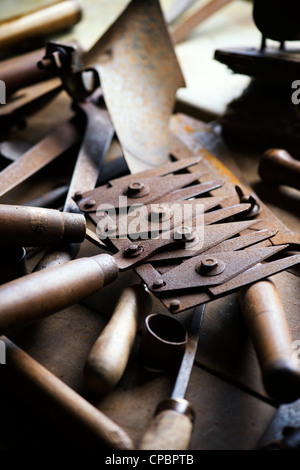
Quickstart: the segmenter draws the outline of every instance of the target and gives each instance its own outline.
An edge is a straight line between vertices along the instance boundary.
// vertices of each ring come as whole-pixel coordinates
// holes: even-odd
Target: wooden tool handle
[[[173,40],[175,44],[177,44],[185,40],[194,28],[196,27],[220,9],[232,1],[233,0],[210,0],[208,3],[201,7],[194,13],[181,23],[172,33]]]
[[[84,374],[85,380],[89,388],[100,393],[106,392],[115,386],[122,376],[125,370],[136,334],[138,326],[139,319],[142,313],[146,316],[150,312],[152,305],[150,294],[141,286],[133,286],[125,288],[120,298],[116,308],[110,320],[97,340],[91,350],[87,361],[85,365]]]
[[[0,330],[1,334],[13,328],[22,326],[54,313],[87,297],[95,293],[105,285],[114,281],[118,274],[118,267],[114,258],[106,253],[89,258],[81,258],[68,262],[63,265],[50,268],[36,272],[4,284],[0,288]]]
[[[239,300],[259,362],[261,367],[263,380],[266,391],[273,398],[282,403],[294,401],[300,397],[300,370],[299,366],[293,359],[294,350],[287,320],[276,286],[269,278],[244,288],[239,292]]]
[[[128,434],[118,425],[40,364],[2,335],[1,339],[6,345],[6,364],[1,369],[2,386],[6,387],[14,394],[30,403],[37,412],[45,414],[50,423],[58,428],[58,432],[68,432],[67,439],[71,437],[77,440],[80,447],[93,446],[102,448],[103,444],[110,448],[124,450],[133,449],[133,443]]]
[[[35,9],[27,14],[17,16],[0,22],[0,35],[1,41],[0,50],[5,50],[26,41],[38,38],[43,38],[55,34],[72,26],[80,20],[82,15],[82,10],[80,2],[76,0],[64,0],[66,1],[55,2],[54,4]]]
[[[33,207],[8,205],[2,204],[0,207],[0,246],[43,246],[51,244],[59,244],[63,242],[68,242],[79,243],[84,241],[86,233],[86,222],[85,217],[81,214],[64,213],[54,209],[49,209]]]
[[[139,450],[184,450],[188,449],[192,432],[193,426],[192,422],[189,416],[170,409],[162,411],[155,416],[149,428],[145,434],[139,446]]]
[[[258,171],[261,178],[266,182],[277,185],[286,185],[300,190],[300,161],[294,159],[287,151],[280,149],[268,149],[262,156],[260,162]]]

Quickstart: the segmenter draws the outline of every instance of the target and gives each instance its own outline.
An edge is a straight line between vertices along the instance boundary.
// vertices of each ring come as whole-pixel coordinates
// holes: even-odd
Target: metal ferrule
[[[175,411],[180,414],[182,414],[188,416],[192,423],[194,423],[195,417],[195,412],[192,406],[188,400],[181,398],[170,398],[161,402],[158,406],[155,412],[155,416],[156,415],[165,410],[171,410]]]

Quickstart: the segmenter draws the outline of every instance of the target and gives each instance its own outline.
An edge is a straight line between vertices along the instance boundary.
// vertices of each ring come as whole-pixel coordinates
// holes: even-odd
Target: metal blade
[[[97,62],[100,68],[101,84],[107,106],[128,165],[132,173],[151,167],[159,166],[169,160],[169,122],[174,105],[176,92],[179,87],[185,86],[184,79],[177,60],[158,0],[149,0],[145,3],[138,0],[133,0],[121,15],[103,36],[97,46]]]
[[[227,251],[235,251],[241,249],[243,249],[247,247],[268,239],[276,235],[277,230],[272,230],[264,229],[266,230],[261,230],[253,232],[226,240],[219,244],[206,251],[206,253],[215,253]],[[271,240],[269,243],[271,244]]]
[[[197,351],[198,343],[205,308],[204,304],[203,306],[196,307],[191,318],[188,330],[188,338],[184,354],[179,370],[176,380],[174,388],[172,392],[171,398],[184,398],[187,388],[195,357]]]
[[[233,252],[203,254],[192,258],[184,262],[177,267],[159,277],[164,281],[158,288],[155,284],[148,288],[158,294],[179,290],[205,287],[209,287],[211,292],[216,296],[219,292],[217,288],[212,288],[212,286],[220,286],[220,293],[227,292],[231,287],[231,283],[226,281],[234,280],[231,282],[236,287],[236,276],[252,267],[258,263],[272,256],[279,251],[287,247],[285,246],[272,247],[254,248],[241,251]]]
[[[93,96],[90,101],[76,105],[83,110],[86,115],[87,121],[86,128],[82,143],[76,162],[68,192],[64,207],[64,212],[79,212],[78,206],[73,199],[74,195],[89,190],[95,187],[98,178],[101,165],[111,143],[114,133],[114,129],[107,110],[102,108],[91,100],[99,98],[99,90]]]
[[[177,201],[185,200],[189,198],[197,197],[218,188],[222,187],[224,183],[223,180],[216,180],[214,181],[197,184],[190,187],[174,191],[166,196],[157,201],[157,203],[167,202],[168,203],[172,202]],[[201,173],[198,179],[201,179]]]
[[[175,226],[182,225],[182,220],[185,215],[188,220],[219,205],[223,200],[223,198],[208,197],[208,198],[195,199],[186,201],[176,202],[169,204],[156,202],[145,207],[145,210],[141,210],[141,206],[137,205],[131,207],[130,213],[118,214],[116,217],[116,225],[119,229],[117,235],[125,233],[130,237],[136,238],[137,232],[135,223],[132,228],[132,234],[130,228],[131,224],[138,215],[139,219],[139,238],[144,239],[158,237],[160,233],[172,230]],[[95,217],[92,219],[95,221]],[[100,214],[99,219],[100,222]]]
[[[232,222],[208,226],[201,226],[195,231],[196,237],[194,241],[186,242],[185,246],[175,247],[167,252],[165,250],[150,257],[147,261],[154,262],[181,259],[194,257],[209,250],[213,251],[213,247],[217,245],[225,240],[234,236],[254,225],[258,222],[256,221],[246,221],[242,222]]]
[[[276,234],[276,231],[267,230],[263,230],[249,233],[245,235],[241,235],[228,240],[226,240],[206,251],[205,250],[205,254],[212,253],[216,253],[228,251],[236,251],[241,249],[245,249],[250,246],[257,244],[259,247],[264,246],[272,246],[271,241],[268,239]],[[175,267],[172,259],[169,265],[165,263],[156,265],[155,264],[155,269],[159,271],[162,274],[167,272]],[[153,261],[149,259],[148,261]]]
[[[252,268],[240,274],[230,281],[216,287],[210,288],[210,292],[215,296],[217,296],[221,294],[233,291],[241,287],[255,282],[278,273],[287,269],[300,263],[300,255],[295,255],[293,256],[270,262]]]
[[[205,225],[207,225],[215,223],[232,217],[238,215],[238,214],[243,212],[248,211],[251,206],[248,204],[236,204],[236,205],[228,207],[213,211],[213,212],[205,214],[204,221]],[[256,222],[259,222],[258,218]]]
[[[131,183],[126,182],[116,183],[110,188],[104,187],[100,187],[91,192],[85,193],[82,198],[78,203],[79,207],[83,212],[88,213],[95,212],[100,204],[104,209],[104,204],[108,204],[110,208],[114,208],[125,207],[129,207],[136,204],[141,204],[146,205],[154,202],[163,196],[177,189],[188,185],[198,180],[199,175],[196,173],[189,173],[187,174],[169,175],[161,177],[145,178],[140,178],[138,174],[136,179],[131,179]],[[96,203],[90,207],[89,201],[93,200]],[[126,195],[126,202],[124,197]]]
[[[265,278],[276,274],[287,269],[291,266],[299,265],[300,259],[300,255],[296,255],[289,258],[284,258],[276,261],[268,262],[263,265],[256,266],[246,271],[223,285],[210,288],[206,291],[190,291],[187,293],[182,293],[175,292],[160,298],[160,300],[164,306],[175,314],[179,313],[194,307],[214,300],[217,298],[231,293],[246,285],[253,283]],[[135,268],[137,272],[143,279],[143,272],[140,274],[140,270],[145,269],[146,265]],[[149,263],[147,266],[153,269]],[[151,278],[149,274],[147,278]]]
[[[26,153],[15,162],[6,167],[0,174],[0,197],[1,197],[51,162],[76,143],[80,137],[80,133],[74,124],[73,119],[60,126],[26,152]]]
[[[183,160],[178,160],[160,165],[159,167],[155,168],[148,169],[135,174],[135,177],[131,174],[124,176],[115,180],[110,180],[109,182],[111,186],[113,186],[121,182],[124,183],[125,181],[128,185],[128,181],[130,182],[138,176],[141,178],[148,178],[158,176],[164,176],[190,167],[198,164],[203,159],[199,156],[192,157],[186,158]]]

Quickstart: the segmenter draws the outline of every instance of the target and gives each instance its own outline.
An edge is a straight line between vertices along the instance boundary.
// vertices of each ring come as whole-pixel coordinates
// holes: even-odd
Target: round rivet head
[[[194,240],[195,236],[195,233],[193,229],[189,227],[182,227],[177,229],[176,229],[174,233],[174,238],[177,240],[191,241]]]
[[[209,258],[204,258],[200,263],[196,265],[195,269],[198,274],[206,276],[214,276],[220,274],[224,271],[226,266],[224,262],[215,258],[211,257],[207,257]]]
[[[201,265],[202,272],[203,271],[208,272],[213,270],[214,269],[218,266],[218,260],[215,258],[208,258],[204,260],[202,260]]]
[[[136,181],[138,182],[134,182],[129,185],[128,186],[128,194],[134,194],[138,193],[144,188],[144,184],[142,182]]]
[[[81,191],[77,191],[77,193],[76,191],[73,197],[75,201],[77,201],[81,199],[82,199],[82,193]]]
[[[88,209],[93,207],[96,203],[97,202],[93,199],[89,199],[91,200],[86,201],[84,205],[84,208]]]
[[[152,216],[156,216],[160,218],[161,218],[165,217],[166,213],[165,209],[163,207],[159,206],[160,207],[155,207],[151,209],[151,214]]]
[[[157,289],[162,287],[166,284],[165,283],[162,278],[160,278],[156,279],[153,283],[153,286],[151,286],[155,289]]]
[[[125,256],[131,257],[138,256],[143,250],[142,246],[141,246],[136,243],[132,243],[132,244],[125,248],[124,252]]]
[[[170,301],[169,305],[169,309],[172,311],[173,311],[177,310],[180,306],[181,303],[179,299],[174,299]]]

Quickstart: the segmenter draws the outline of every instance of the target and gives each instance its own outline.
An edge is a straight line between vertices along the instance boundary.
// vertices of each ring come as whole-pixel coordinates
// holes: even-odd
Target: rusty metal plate
[[[158,0],[149,0],[145,3],[138,0],[133,0],[122,14],[103,36],[98,45],[98,61],[101,83],[106,103],[127,162],[131,172],[135,173],[146,168],[159,166],[169,160],[170,133],[169,128],[169,123],[175,100],[176,89],[185,86],[184,81],[163,16],[160,5]]]
[[[166,292],[175,290],[197,288],[206,286],[208,287],[223,284],[249,268],[273,255],[284,248],[279,246],[280,247],[267,247],[250,249],[234,252],[203,254],[192,258],[188,260],[161,276],[164,284],[159,287],[148,287],[152,290],[154,290],[156,295]]]

